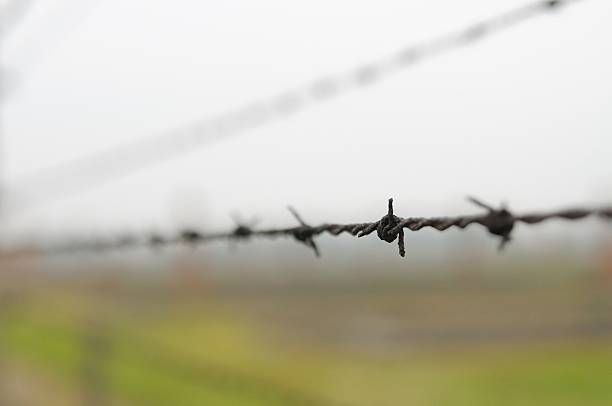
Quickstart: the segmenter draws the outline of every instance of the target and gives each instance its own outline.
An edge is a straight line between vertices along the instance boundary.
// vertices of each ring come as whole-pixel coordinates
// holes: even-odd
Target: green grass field
[[[358,349],[336,338],[325,341],[304,341],[298,336],[302,330],[285,325],[279,328],[252,314],[269,313],[274,307],[291,306],[291,297],[264,301],[226,298],[217,300],[129,300],[63,292],[37,292],[21,303],[6,308],[2,316],[1,347],[3,358],[49,378],[76,399],[99,397],[101,404],[148,405],[365,405],[612,405],[612,341],[606,335],[596,338],[575,337],[509,342],[415,348],[408,345],[391,346],[387,351]],[[339,308],[342,302],[372,303],[376,301],[356,294],[325,304]],[[327,301],[324,297],[299,300],[316,308],[315,302]],[[392,313],[394,307],[384,300],[381,307]],[[345,314],[330,313],[328,319],[345,318]],[[307,326],[313,316],[299,313]],[[356,304],[344,303],[347,308]]]

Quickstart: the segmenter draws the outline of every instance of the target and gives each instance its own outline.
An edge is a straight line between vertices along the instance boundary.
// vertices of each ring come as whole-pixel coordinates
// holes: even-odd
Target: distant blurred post
[[[8,404],[8,400],[6,397],[7,390],[6,385],[7,385],[6,372],[6,368],[4,364],[5,357],[4,340],[5,339],[4,334],[5,329],[4,322],[4,310],[3,297],[3,293],[0,289],[0,405]]]
[[[108,367],[109,359],[112,351],[109,332],[107,323],[105,323],[100,319],[85,323],[82,334],[82,355],[80,375],[81,375],[82,399],[83,405],[88,406],[103,406],[109,404],[109,388]]]
[[[9,353],[7,349],[7,318],[11,310],[17,302],[15,295],[5,288],[4,283],[5,281],[1,272],[3,264],[0,262],[0,405],[12,405],[16,404],[14,400],[11,396],[9,368],[7,364],[7,360]]]

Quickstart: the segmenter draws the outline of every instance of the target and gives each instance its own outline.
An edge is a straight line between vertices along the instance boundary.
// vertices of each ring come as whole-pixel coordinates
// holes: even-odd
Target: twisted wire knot
[[[500,236],[505,238],[510,239],[510,235],[514,227],[515,221],[514,217],[508,209],[502,208],[503,209],[491,211],[487,216],[488,220],[488,224],[486,226],[487,230],[492,234]]]
[[[152,233],[148,238],[148,244],[152,249],[157,250],[167,243],[167,239],[165,238],[161,235],[156,233]]]
[[[491,206],[480,201],[472,197],[467,198],[473,203],[487,210],[488,214],[482,218],[481,224],[492,234],[501,237],[499,248],[501,251],[505,246],[505,245],[511,241],[511,233],[515,225],[516,219],[512,213],[504,205],[500,209],[496,209]]]
[[[253,234],[253,230],[249,227],[245,225],[238,225],[232,232],[232,236],[237,239],[245,239],[249,237]]]
[[[252,236],[254,232],[253,227],[260,221],[256,218],[252,218],[249,220],[244,220],[240,214],[235,212],[230,215],[237,226],[233,229],[230,234],[230,238],[238,240],[243,239],[247,239]]]
[[[194,245],[204,239],[204,237],[200,232],[193,230],[188,229],[180,232],[180,234],[179,238],[183,241],[190,244]]]
[[[400,228],[397,232],[392,230],[403,220],[393,214],[393,200],[391,197],[388,202],[388,213],[380,219],[376,230],[379,238],[390,243],[398,239],[399,254],[403,257],[405,256],[404,236],[403,228]]]

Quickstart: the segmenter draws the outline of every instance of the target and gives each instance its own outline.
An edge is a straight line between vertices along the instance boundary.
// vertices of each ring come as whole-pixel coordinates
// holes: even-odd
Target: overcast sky
[[[495,203],[506,200],[518,211],[586,203],[599,204],[612,201],[612,79],[612,23],[612,1],[585,0],[408,69],[383,81],[238,136],[193,151],[168,162],[86,191],[47,201],[7,216],[8,228],[21,231],[148,229],[153,226],[172,228],[190,224],[212,229],[231,225],[229,211],[261,217],[265,226],[294,224],[285,207],[291,203],[311,222],[372,220],[384,215],[387,197],[394,196],[398,215],[436,215],[474,212],[463,199],[469,193]],[[172,1],[164,0],[100,1],[39,0],[26,19],[6,41],[2,56],[11,91],[3,105],[5,177],[15,189],[23,176],[72,159],[211,116],[299,85],[353,67],[521,4],[527,0],[433,0],[323,1],[293,2],[277,0]]]

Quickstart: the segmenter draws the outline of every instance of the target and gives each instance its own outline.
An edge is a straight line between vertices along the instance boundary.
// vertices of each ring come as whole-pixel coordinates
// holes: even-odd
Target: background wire
[[[197,147],[242,134],[248,131],[287,117],[308,107],[366,87],[425,60],[473,43],[487,36],[537,16],[554,11],[562,6],[579,0],[543,1],[539,0],[502,13],[424,42],[409,46],[394,53],[350,69],[340,74],[326,76],[259,101],[255,101],[214,117],[204,119],[183,127],[162,132],[156,135],[142,138],[135,142],[115,147],[29,175],[17,180],[11,191],[10,207],[14,212],[45,201],[92,188],[109,181],[123,177],[142,168],[153,166]]]

